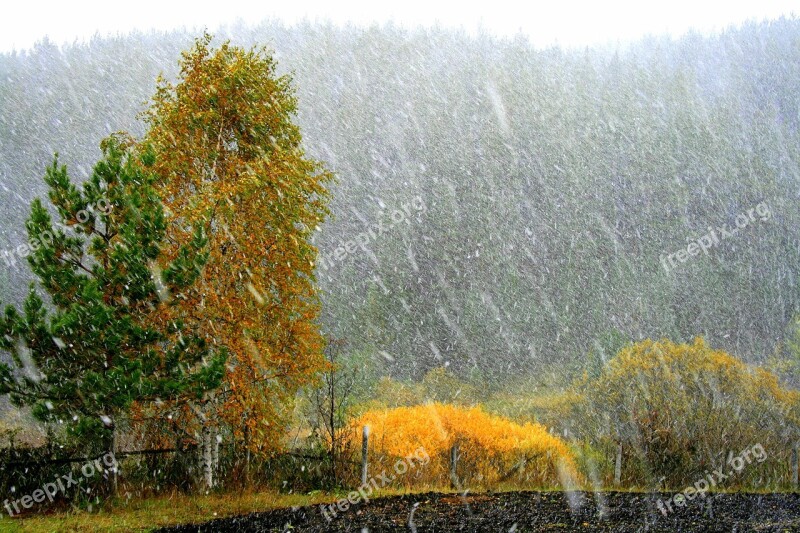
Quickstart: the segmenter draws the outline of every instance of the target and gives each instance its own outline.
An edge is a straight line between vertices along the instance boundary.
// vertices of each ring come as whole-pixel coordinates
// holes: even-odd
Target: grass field
[[[160,527],[203,521],[261,511],[333,501],[340,495],[318,493],[307,495],[279,494],[272,492],[254,492],[250,493],[214,494],[195,496],[176,494],[148,499],[114,502],[108,509],[97,512],[77,511],[30,515],[25,518],[10,518],[4,515],[0,522],[0,531],[5,532],[45,533],[78,531],[83,532],[135,532],[147,531]]]

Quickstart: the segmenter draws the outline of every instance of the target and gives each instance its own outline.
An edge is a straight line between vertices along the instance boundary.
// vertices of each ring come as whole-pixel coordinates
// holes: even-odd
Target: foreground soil
[[[409,531],[416,532],[439,531],[491,532],[592,531],[616,532],[645,531],[653,532],[760,531],[767,532],[800,531],[800,494],[716,494],[686,502],[683,508],[672,506],[673,513],[665,507],[666,517],[657,504],[659,499],[668,500],[672,494],[553,492],[511,492],[495,494],[451,494],[429,493],[382,498],[355,505],[345,512],[327,510],[328,519],[318,507],[302,507],[265,512],[157,530],[164,533],[205,532],[282,532]]]

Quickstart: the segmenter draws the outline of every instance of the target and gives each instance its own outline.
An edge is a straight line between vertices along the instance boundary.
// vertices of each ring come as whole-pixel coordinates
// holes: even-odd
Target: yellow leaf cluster
[[[764,369],[748,365],[723,351],[710,348],[699,336],[690,344],[677,344],[665,339],[660,341],[646,340],[625,348],[612,360],[604,373],[590,388],[602,393],[602,400],[608,405],[638,401],[641,408],[651,403],[653,408],[677,407],[681,405],[680,399],[691,397],[695,402],[705,399],[716,405],[737,403],[743,405],[757,406],[763,411],[767,404],[793,418],[800,395],[795,391],[783,388],[774,374]]]
[[[624,348],[607,365],[600,376],[584,385],[586,414],[582,418],[581,434],[598,444],[607,439],[614,443],[621,443],[634,460],[627,462],[629,474],[641,481],[649,476],[665,479],[668,484],[678,485],[710,468],[723,464],[732,450],[759,443],[777,458],[800,434],[800,393],[781,386],[776,376],[765,369],[746,364],[724,351],[713,349],[700,337],[689,343],[675,343],[668,340],[645,340]],[[759,472],[753,468],[750,473],[755,477]]]
[[[210,47],[211,36],[206,36],[183,56],[178,84],[161,81],[151,107],[145,114],[149,127],[143,142],[155,152],[160,194],[170,215],[165,256],[172,259],[181,245],[191,239],[195,225],[201,225],[209,239],[208,258],[194,287],[172,298],[175,304],[158,319],[161,324],[180,323],[206,337],[210,344],[227,347],[230,355],[223,388],[204,406],[203,423],[228,425],[234,436],[253,451],[269,453],[280,446],[290,404],[297,390],[313,381],[326,364],[322,356],[323,340],[316,322],[319,310],[313,266],[318,251],[311,242],[311,233],[327,216],[328,183],[334,178],[322,165],[304,154],[300,129],[294,124],[296,100],[289,76],[278,76],[276,63],[265,49],[246,50],[226,43],[215,49]],[[191,409],[185,408],[183,431],[194,432]]]
[[[398,458],[413,456],[422,447],[431,459],[422,472],[415,472],[404,479],[406,484],[418,484],[422,480],[432,485],[440,484],[448,480],[450,450],[454,445],[458,445],[459,455],[458,475],[465,483],[492,486],[506,481],[533,486],[571,485],[579,480],[574,457],[564,441],[548,433],[543,425],[532,423],[518,424],[507,419],[486,413],[481,407],[463,407],[450,404],[430,403],[429,404],[368,411],[352,422],[350,431],[354,449],[358,449],[362,426],[369,426],[372,458],[382,467],[388,467]]]

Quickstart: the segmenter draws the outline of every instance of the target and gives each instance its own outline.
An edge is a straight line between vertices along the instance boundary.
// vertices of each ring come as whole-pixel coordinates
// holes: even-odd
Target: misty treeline
[[[303,24],[290,28],[274,22],[218,32],[236,44],[266,43],[275,50],[280,69],[292,73],[299,100],[298,118],[308,154],[325,162],[338,176],[330,206],[333,216],[315,237],[322,256],[317,268],[325,331],[348,342],[351,354],[375,372],[415,379],[444,364],[463,377],[495,379],[555,365],[579,369],[602,362],[627,341],[663,337],[682,342],[701,334],[712,345],[757,363],[780,351],[791,330],[800,297],[800,173],[800,20],[782,19],[774,22],[750,23],[715,36],[651,37],[629,45],[570,50],[533,48],[523,37],[504,39],[439,29],[407,31],[391,26],[364,28]],[[0,55],[0,205],[3,215],[0,249],[8,250],[25,241],[24,223],[31,200],[46,193],[41,177],[55,150],[77,176],[86,176],[99,156],[98,141],[117,130],[145,131],[136,115],[146,107],[159,72],[173,79],[178,55],[196,36],[176,31],[97,39],[61,47],[44,40],[28,51]],[[702,253],[671,265],[667,258],[719,227],[736,227],[736,216],[766,205],[769,216],[752,217],[747,227]],[[32,274],[20,258],[9,268],[1,264],[2,301],[21,301]]]

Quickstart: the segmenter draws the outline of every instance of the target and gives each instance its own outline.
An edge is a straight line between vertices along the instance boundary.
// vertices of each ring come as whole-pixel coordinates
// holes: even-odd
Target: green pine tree
[[[224,373],[226,350],[210,346],[179,323],[172,323],[168,331],[158,331],[149,326],[148,318],[181,299],[182,292],[192,285],[207,260],[206,237],[198,226],[190,243],[180,250],[175,260],[165,265],[160,250],[166,229],[164,208],[152,185],[154,156],[149,152],[135,153],[132,142],[116,135],[102,142],[103,156],[81,191],[72,183],[65,166],[59,167],[57,157],[45,174],[51,200],[62,221],[54,225],[49,212],[37,198],[33,203],[27,226],[31,251],[27,260],[51,301],[47,304],[33,285],[21,311],[9,305],[0,319],[0,347],[12,353],[14,364],[0,364],[0,393],[8,394],[15,405],[32,407],[33,416],[42,421],[61,422],[80,442],[102,444],[101,450],[110,450],[118,421],[134,405],[160,401],[185,402],[201,398],[204,393],[218,386]]]

